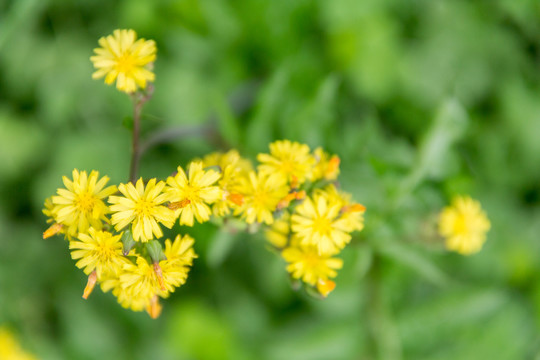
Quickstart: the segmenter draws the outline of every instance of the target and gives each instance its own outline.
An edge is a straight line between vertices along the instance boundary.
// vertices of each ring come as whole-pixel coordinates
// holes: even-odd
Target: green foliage
[[[525,359],[539,356],[540,306],[540,128],[539,7],[536,1],[321,0],[157,1],[94,1],[78,2],[19,0],[0,2],[0,325],[6,322],[19,331],[27,348],[44,359],[286,359]],[[209,224],[199,230],[174,228],[194,236],[197,258],[186,284],[168,299],[163,313],[157,321],[120,308],[111,295],[95,291],[87,301],[80,299],[86,278],[74,265],[61,238],[40,239],[46,225],[41,211],[44,198],[53,193],[73,168],[99,171],[116,183],[128,179],[132,107],[128,96],[90,78],[93,70],[89,58],[99,38],[117,28],[134,28],[140,36],[157,41],[156,90],[143,115],[143,139],[165,134],[185,134],[155,143],[142,157],[141,176],[167,176],[188,159],[215,149],[234,147],[252,159],[273,140],[286,138],[324,147],[341,158],[341,185],[366,207],[366,227],[343,253],[344,266],[329,297],[321,301],[295,291],[280,259],[267,250],[261,235],[228,234]],[[446,252],[435,231],[436,215],[454,194],[469,194],[481,201],[493,225],[481,253],[467,258]]]

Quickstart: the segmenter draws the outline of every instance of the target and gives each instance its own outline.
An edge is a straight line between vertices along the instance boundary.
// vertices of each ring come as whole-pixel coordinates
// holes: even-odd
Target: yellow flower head
[[[101,78],[105,76],[105,84],[112,84],[116,79],[116,86],[118,90],[128,93],[132,93],[136,91],[138,87],[145,89],[147,82],[153,82],[155,77],[153,72],[148,69],[150,65],[156,58],[156,46],[153,40],[138,39],[134,30],[115,30],[113,34],[99,39],[99,48],[94,49],[95,55],[90,58],[97,70],[92,76],[95,79]]]
[[[218,167],[221,172],[221,177],[218,183],[219,188],[223,191],[222,197],[213,204],[212,211],[216,216],[221,217],[230,214],[231,210],[243,204],[243,196],[241,195],[242,187],[242,177],[245,177],[251,169],[251,165],[248,160],[241,158],[236,150],[231,150],[226,153],[215,152],[204,157],[202,161],[205,168],[210,167]]]
[[[289,189],[285,182],[285,178],[278,174],[272,174],[270,175],[251,171],[248,175],[248,178],[244,180],[243,190],[244,200],[243,205],[235,211],[235,215],[242,214],[242,216],[249,225],[255,222],[270,224],[274,222],[273,212],[275,211],[278,204],[288,193]]]
[[[169,195],[162,192],[165,186],[164,182],[160,181],[156,183],[156,179],[150,179],[145,188],[142,178],[137,181],[136,186],[131,183],[119,185],[119,190],[123,196],[110,196],[109,201],[112,205],[110,209],[114,212],[112,216],[112,222],[115,226],[116,230],[119,231],[127,226],[131,223],[133,237],[135,241],[147,242],[153,239],[162,237],[163,233],[159,224],[160,223],[169,228],[173,226],[175,218],[174,212],[162,204],[169,200]]]
[[[300,245],[286,248],[282,253],[282,257],[288,262],[287,270],[294,279],[299,279],[312,286],[317,286],[319,290],[326,289],[321,295],[326,296],[331,289],[328,288],[328,279],[337,276],[337,270],[342,268],[343,262],[340,258],[333,258],[328,255],[321,255],[316,246],[310,245]]]
[[[188,169],[188,176],[179,165],[177,175],[167,178],[168,187],[166,191],[170,198],[171,203],[182,203],[182,207],[175,210],[176,216],[179,216],[179,221],[180,225],[184,225],[193,226],[195,217],[200,224],[210,219],[211,211],[208,205],[214,203],[222,197],[222,192],[218,186],[214,185],[220,177],[220,173],[213,170],[204,171],[202,162],[190,162]]]
[[[50,213],[55,218],[56,222],[64,226],[68,236],[76,236],[79,232],[85,233],[90,226],[98,230],[102,228],[104,222],[110,221],[105,217],[109,210],[103,199],[117,191],[116,186],[111,186],[104,188],[109,179],[105,176],[98,180],[99,174],[97,171],[92,171],[88,177],[86,171],[79,172],[76,168],[72,173],[73,181],[64,176],[63,181],[66,189],[61,188],[57,190],[57,195],[52,197],[52,201],[53,207]]]
[[[13,335],[7,328],[1,327],[0,330],[0,359],[5,360],[32,360],[36,359],[34,356],[27,353],[23,350],[17,340]]]
[[[439,231],[440,235],[446,238],[446,245],[447,249],[455,251],[463,255],[469,255],[480,251],[486,239],[486,234],[490,227],[490,223],[485,213],[481,208],[480,203],[468,197],[462,196],[458,196],[453,199],[451,206],[444,208],[439,217]]]
[[[194,239],[188,235],[181,236],[177,235],[173,243],[168,238],[165,242],[165,248],[164,253],[166,257],[168,262],[179,262],[183,265],[187,266],[191,266],[193,262],[193,258],[198,258],[193,249]],[[164,262],[162,261],[160,265]]]
[[[351,194],[340,191],[336,188],[334,184],[330,184],[323,189],[316,189],[315,193],[320,195],[326,197],[329,203],[340,204],[340,219],[345,220],[348,232],[357,231],[361,231],[364,226],[364,220],[363,215],[365,212],[365,207],[360,204],[352,202],[351,198]]]
[[[284,177],[287,181],[295,186],[302,184],[311,173],[315,160],[310,153],[310,149],[307,145],[287,140],[276,141],[270,144],[270,154],[261,153],[256,157],[261,164],[258,168],[259,172],[266,174],[279,174]]]
[[[316,162],[312,172],[310,175],[310,180],[314,181],[322,179],[331,181],[336,180],[339,174],[339,168],[340,160],[338,156],[336,155],[331,156],[319,147],[314,152],[314,157]]]
[[[349,233],[350,226],[347,220],[340,217],[341,203],[337,201],[333,201],[319,193],[315,193],[313,199],[307,197],[304,202],[296,207],[295,212],[292,216],[292,230],[296,232],[302,243],[315,245],[321,255],[331,255],[338,252],[350,241],[351,237]]]
[[[285,212],[280,218],[275,220],[273,224],[264,231],[266,239],[270,243],[275,247],[279,249],[286,247],[289,241],[290,231],[290,216],[288,212]]]
[[[72,251],[71,252],[72,259],[77,260],[76,266],[84,271],[88,276],[92,271],[96,270],[99,279],[104,272],[113,273],[118,273],[121,269],[124,263],[125,258],[122,254],[122,248],[121,235],[114,235],[106,231],[100,231],[90,228],[87,233],[80,233],[78,236],[79,241],[74,240],[70,241],[69,247]]]

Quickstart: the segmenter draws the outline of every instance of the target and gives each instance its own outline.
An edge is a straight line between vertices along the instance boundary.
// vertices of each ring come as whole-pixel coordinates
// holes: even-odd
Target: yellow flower
[[[292,215],[292,230],[296,232],[302,243],[316,245],[321,255],[331,255],[340,251],[351,239],[349,232],[350,226],[346,219],[340,218],[341,203],[334,201],[329,201],[329,199],[319,193],[315,193],[312,199],[307,197],[302,204],[298,205],[295,210],[296,213]]]
[[[211,204],[222,198],[222,192],[219,187],[214,185],[221,176],[217,171],[212,170],[204,171],[202,162],[190,162],[188,169],[188,176],[179,165],[177,175],[167,178],[168,189],[166,190],[169,195],[171,203],[183,203],[181,208],[175,210],[175,215],[180,217],[179,221],[180,225],[184,225],[193,226],[195,217],[199,224],[209,220],[211,211],[207,204]]]
[[[344,219],[346,223],[348,232],[357,231],[361,231],[364,226],[364,220],[363,215],[365,212],[365,207],[362,205],[351,201],[351,194],[340,191],[336,188],[334,184],[330,184],[323,189],[316,189],[315,193],[327,198],[328,203],[340,204],[340,219]]]
[[[288,262],[287,270],[294,279],[299,279],[312,286],[316,286],[321,294],[325,296],[333,289],[332,282],[327,279],[337,277],[337,270],[342,268],[343,262],[340,258],[333,258],[328,255],[321,255],[316,246],[310,245],[301,245],[286,248],[282,253],[282,257]]]
[[[276,174],[269,175],[261,173],[256,173],[252,171],[248,174],[248,178],[244,180],[243,190],[244,200],[243,206],[235,210],[235,215],[242,214],[242,216],[249,225],[255,222],[270,224],[274,222],[273,214],[278,204],[288,193],[288,188],[282,175]]]
[[[173,243],[168,238],[165,242],[165,248],[164,253],[166,257],[168,262],[179,262],[184,265],[188,266],[192,266],[193,259],[197,257],[193,249],[194,239],[187,235],[182,236],[177,235]],[[160,265],[164,262],[162,261]]]
[[[27,353],[23,350],[17,340],[13,335],[8,329],[4,327],[0,327],[0,359],[5,360],[32,360],[36,359],[34,356]]]
[[[286,247],[289,241],[290,231],[290,216],[286,211],[280,218],[275,220],[273,224],[264,231],[267,241],[277,248],[280,249]]]
[[[260,153],[257,158],[261,164],[258,168],[259,172],[266,174],[280,174],[294,187],[303,183],[312,171],[315,160],[310,153],[310,149],[307,145],[287,140],[282,140],[270,143],[270,154]]]
[[[336,155],[331,156],[327,153],[323,151],[323,149],[319,147],[314,152],[314,156],[316,163],[310,176],[310,180],[314,181],[322,179],[330,181],[336,180],[339,174],[339,168],[340,160],[338,156]]]
[[[128,93],[132,93],[136,91],[138,86],[144,90],[148,82],[154,81],[155,75],[148,69],[156,58],[156,49],[155,42],[151,40],[140,39],[136,40],[137,36],[134,30],[115,30],[113,34],[99,39],[99,44],[101,47],[94,49],[95,55],[90,58],[97,71],[92,74],[93,79],[101,78],[105,76],[105,84],[111,84],[116,80],[116,86],[118,90]]]
[[[480,203],[468,197],[458,196],[453,199],[451,206],[444,208],[439,217],[439,231],[440,235],[446,238],[446,245],[447,249],[455,251],[463,255],[469,255],[480,251],[486,239],[486,234],[490,227],[490,223],[485,213],[481,208]]]
[[[216,152],[208,155],[203,158],[203,167],[218,167],[221,172],[221,177],[218,183],[219,188],[223,191],[222,197],[215,202],[212,207],[212,211],[216,216],[221,217],[230,214],[231,210],[242,205],[243,201],[242,190],[242,177],[245,177],[251,169],[251,164],[246,159],[242,159],[236,150],[231,150],[226,153],[222,153]]]
[[[88,177],[86,171],[79,171],[75,168],[72,173],[73,177],[73,181],[64,176],[63,181],[66,189],[57,189],[57,196],[52,196],[52,203],[54,206],[50,213],[55,218],[56,222],[65,226],[67,235],[71,236],[75,236],[80,232],[84,233],[91,226],[98,230],[102,228],[104,222],[109,222],[105,215],[110,212],[103,199],[117,191],[116,186],[111,186],[104,188],[109,179],[105,176],[98,180],[99,172],[93,170]]]
[[[95,270],[99,279],[104,272],[114,273],[118,273],[123,266],[125,257],[122,254],[122,248],[121,235],[114,235],[106,231],[100,231],[90,228],[87,233],[80,233],[78,236],[79,241],[74,240],[70,241],[69,247],[72,251],[71,252],[72,259],[77,260],[76,266],[84,271],[88,275]]]
[[[116,230],[119,231],[132,223],[132,233],[135,241],[147,242],[153,239],[162,237],[163,233],[159,225],[159,222],[168,228],[173,226],[175,218],[174,212],[162,204],[169,200],[169,196],[162,192],[165,186],[164,182],[160,181],[156,183],[156,179],[151,179],[147,184],[145,188],[142,178],[137,181],[136,186],[131,183],[119,185],[119,190],[123,196],[110,196],[109,201],[112,204],[111,209],[114,213],[112,216],[112,222],[115,226]]]

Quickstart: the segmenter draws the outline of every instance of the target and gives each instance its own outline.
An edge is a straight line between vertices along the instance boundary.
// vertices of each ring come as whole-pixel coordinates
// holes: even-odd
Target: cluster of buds
[[[349,195],[337,189],[336,180],[339,173],[339,157],[327,155],[321,148],[311,152],[307,145],[285,140],[270,144],[270,153],[258,154],[259,164],[256,168],[234,150],[224,153],[214,153],[192,161],[184,168],[179,166],[176,172],[164,180],[152,179],[130,183],[108,186],[109,177],[99,177],[99,173],[74,170],[72,179],[63,177],[64,188],[59,188],[56,195],[47,199],[43,211],[51,225],[43,234],[44,239],[60,233],[68,240],[72,258],[88,276],[88,282],[82,297],[87,298],[97,283],[105,291],[111,291],[121,305],[136,311],[146,310],[153,318],[159,316],[161,309],[159,298],[166,298],[186,281],[190,267],[197,256],[193,249],[194,239],[187,235],[177,235],[173,242],[168,238],[162,243],[163,227],[171,229],[175,223],[189,227],[214,219],[230,220],[235,217],[252,229],[264,228],[267,239],[287,262],[287,269],[293,278],[301,281],[322,296],[326,296],[335,286],[333,280],[342,264],[341,259],[335,257],[351,239],[350,232],[362,229],[364,207],[351,201]]]

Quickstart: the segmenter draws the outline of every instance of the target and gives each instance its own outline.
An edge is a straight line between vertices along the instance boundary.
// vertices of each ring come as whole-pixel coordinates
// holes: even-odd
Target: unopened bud
[[[95,270],[89,275],[88,279],[87,284],[84,290],[82,298],[86,300],[88,297],[92,292],[95,286],[97,279],[97,274]]]
[[[164,281],[163,276],[162,270],[158,263],[156,261],[153,265],[153,268],[155,273],[157,277],[158,282],[162,291],[164,291],[166,290]]]
[[[63,228],[63,225],[58,223],[55,223],[49,227],[43,234],[43,239],[46,239],[55,235],[61,232]]]
[[[192,202],[188,199],[183,199],[183,200],[176,202],[169,203],[168,205],[167,205],[170,210],[177,210],[183,208],[191,203]]]
[[[239,206],[241,206],[243,203],[243,195],[236,193],[231,193],[233,194],[229,194],[227,198],[229,200],[235,204]]]
[[[154,295],[150,301],[150,303],[147,307],[146,310],[152,319],[155,319],[160,316],[162,310],[162,306],[159,302],[159,299],[157,295]]]
[[[319,279],[317,283],[317,289],[319,292],[323,297],[327,297],[329,293],[333,291],[335,289],[336,285],[332,280],[327,280]]]

